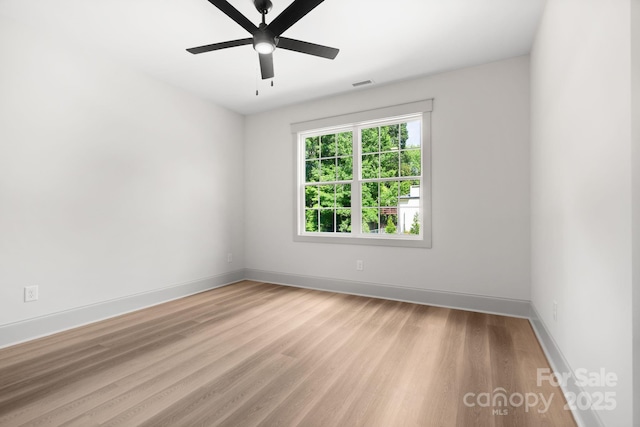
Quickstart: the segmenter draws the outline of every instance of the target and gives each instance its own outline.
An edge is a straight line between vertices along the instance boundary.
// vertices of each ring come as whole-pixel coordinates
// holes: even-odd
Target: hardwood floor
[[[566,403],[560,390],[546,383],[537,386],[537,369],[549,366],[527,320],[522,319],[302,289],[246,281],[12,347],[0,350],[0,425],[5,426],[275,426],[576,426],[570,412],[562,408]],[[547,410],[542,402],[527,407],[519,397],[533,404],[533,397],[552,401]],[[501,391],[510,402],[503,406],[490,404]]]

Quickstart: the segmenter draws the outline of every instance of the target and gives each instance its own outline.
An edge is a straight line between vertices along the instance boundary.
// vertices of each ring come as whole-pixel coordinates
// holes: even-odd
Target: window
[[[431,247],[430,222],[430,122],[431,100],[292,125],[296,150],[296,223],[294,239],[300,241]]]

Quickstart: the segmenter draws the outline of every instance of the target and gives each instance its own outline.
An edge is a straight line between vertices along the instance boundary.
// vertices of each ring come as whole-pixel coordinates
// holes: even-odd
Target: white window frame
[[[291,124],[291,129],[294,146],[294,229],[293,240],[299,242],[328,243],[432,248],[431,208],[431,115],[433,99],[421,101],[304,122]],[[361,161],[355,157],[361,155],[361,149],[359,129],[365,125],[380,126],[390,122],[398,123],[404,119],[412,120],[417,118],[421,120],[422,175],[420,179],[420,235],[415,235],[353,232],[361,229],[361,215],[355,215],[353,211],[359,211],[354,203],[361,203],[360,170],[356,169],[356,165],[361,166]],[[352,233],[322,232],[305,232],[305,160],[304,137],[339,131],[353,130],[354,158],[352,187]],[[388,180],[402,180],[404,177],[398,177]]]

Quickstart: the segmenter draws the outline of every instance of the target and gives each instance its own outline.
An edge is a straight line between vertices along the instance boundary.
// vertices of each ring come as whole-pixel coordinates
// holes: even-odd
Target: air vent
[[[366,85],[373,84],[373,81],[371,80],[364,80],[366,81],[357,82],[352,84],[353,87],[358,87]]]

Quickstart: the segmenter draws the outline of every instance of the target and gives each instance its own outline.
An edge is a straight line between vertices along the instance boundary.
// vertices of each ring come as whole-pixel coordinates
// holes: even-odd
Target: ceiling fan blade
[[[317,6],[325,0],[295,0],[280,14],[266,27],[277,37],[279,36]]]
[[[259,54],[260,65],[262,77],[263,81],[265,79],[274,78],[273,57],[272,53],[267,54]]]
[[[207,0],[219,9],[237,23],[244,28],[250,33],[253,34],[257,31],[257,27],[247,18],[243,15],[229,3],[225,0]]]
[[[187,49],[187,51],[193,54],[198,54],[218,50],[233,47],[245,45],[252,44],[253,40],[252,38],[248,38],[244,39],[241,39],[224,42],[206,45]]]
[[[330,59],[334,59],[339,52],[339,49],[329,47],[293,39],[282,37],[280,37],[276,47],[284,49]]]

